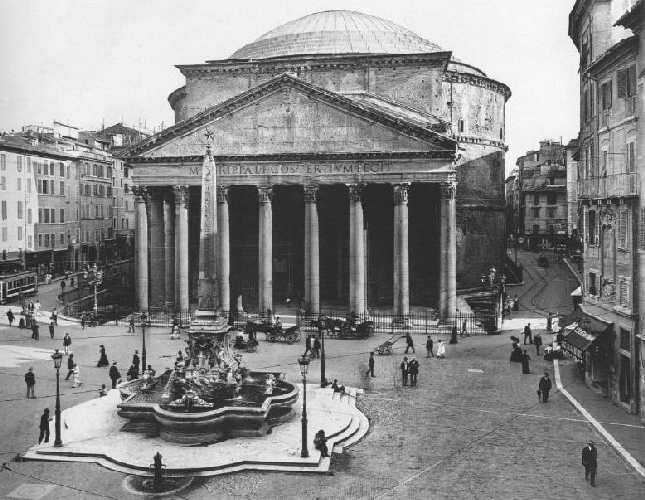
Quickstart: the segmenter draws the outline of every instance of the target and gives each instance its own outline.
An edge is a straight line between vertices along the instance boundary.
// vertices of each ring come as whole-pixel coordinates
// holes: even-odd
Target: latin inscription
[[[231,165],[221,164],[217,165],[217,175],[226,176],[256,176],[279,175],[305,175],[362,174],[380,174],[391,170],[382,163],[361,164],[321,164],[265,165],[261,164],[239,165]],[[189,171],[191,176],[202,176],[201,166],[190,166]]]

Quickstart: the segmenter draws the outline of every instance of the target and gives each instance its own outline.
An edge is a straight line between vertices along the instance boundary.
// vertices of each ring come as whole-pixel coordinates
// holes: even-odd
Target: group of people
[[[310,354],[312,359],[316,359],[320,358],[321,347],[321,343],[319,337],[315,335],[308,335],[305,341],[305,349],[304,356]]]
[[[402,386],[416,386],[419,370],[419,362],[415,357],[411,357],[409,360],[407,356],[404,356],[403,360],[401,361],[400,368],[402,376]]]

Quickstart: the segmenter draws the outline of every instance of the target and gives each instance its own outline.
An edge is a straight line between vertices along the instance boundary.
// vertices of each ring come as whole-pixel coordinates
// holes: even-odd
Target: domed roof
[[[331,10],[308,15],[282,25],[266,33],[255,41],[244,46],[231,55],[230,59],[262,59],[285,56],[321,54],[408,54],[442,52],[442,48],[407,29],[388,20],[354,11],[342,10]]]

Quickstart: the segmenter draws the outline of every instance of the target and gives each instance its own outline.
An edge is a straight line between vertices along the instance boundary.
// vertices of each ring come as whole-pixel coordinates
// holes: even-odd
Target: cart
[[[405,335],[398,335],[394,335],[376,348],[376,353],[380,355],[391,355],[394,343],[400,339],[405,337]]]

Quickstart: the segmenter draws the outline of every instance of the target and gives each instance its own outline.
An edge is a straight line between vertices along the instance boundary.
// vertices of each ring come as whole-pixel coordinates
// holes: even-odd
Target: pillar
[[[164,238],[163,201],[160,191],[151,192],[150,203],[149,223],[150,245],[149,251],[150,255],[150,274],[149,278],[150,296],[150,304],[154,306],[160,306],[164,305],[165,295],[165,273],[160,271],[165,267],[164,252]]]
[[[394,285],[393,304],[394,314],[401,316],[409,316],[409,261],[408,238],[408,202],[409,184],[400,184],[394,186],[393,190],[394,202],[394,222],[393,226],[394,230],[393,241],[393,268],[394,272],[393,281]]]
[[[175,307],[180,311],[188,311],[190,307],[189,296],[189,272],[188,217],[189,190],[188,186],[174,186],[175,204],[175,280],[177,284],[176,291]]]
[[[217,209],[218,225],[218,245],[217,272],[219,291],[219,309],[223,311],[230,311],[230,252],[229,229],[229,220],[228,187],[221,186],[217,188],[217,201],[218,205]]]
[[[258,249],[259,255],[258,306],[260,313],[264,313],[269,309],[273,310],[272,299],[272,187],[258,187],[259,211],[259,228]]]
[[[349,271],[350,285],[349,310],[358,314],[363,314],[365,310],[365,249],[364,218],[362,202],[363,185],[350,185],[349,190],[350,242],[350,273]]]
[[[305,222],[305,239],[304,243],[305,255],[304,277],[305,283],[305,301],[308,312],[315,313],[319,313],[320,309],[320,291],[319,258],[319,230],[318,209],[317,204],[319,192],[319,186],[304,186]]]
[[[174,207],[173,200],[166,192],[163,198],[163,234],[164,256],[164,264],[163,268],[164,276],[164,305],[168,306],[174,304],[175,296],[175,247],[174,240],[175,236],[174,227]]]
[[[440,277],[439,304],[440,316],[444,320],[456,313],[456,203],[455,199],[456,189],[456,184],[452,182],[442,183],[440,188],[441,194],[440,202],[441,206],[440,257]]]
[[[135,266],[137,302],[139,311],[148,311],[148,229],[146,203],[146,199],[148,195],[145,187],[139,186],[133,186],[135,197],[136,226],[135,245]]]

